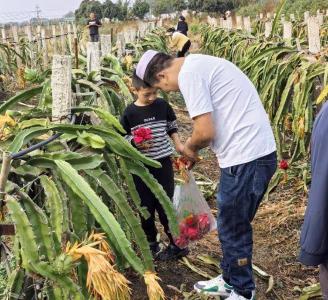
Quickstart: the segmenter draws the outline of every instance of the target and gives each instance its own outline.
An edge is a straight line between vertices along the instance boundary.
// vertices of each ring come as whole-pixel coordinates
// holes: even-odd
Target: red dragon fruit
[[[152,130],[149,128],[144,127],[140,127],[132,132],[133,136],[133,139],[136,144],[140,144],[147,141],[152,139]]]
[[[185,218],[180,221],[179,226],[180,231],[180,235],[175,241],[176,245],[180,247],[184,247],[188,245],[190,241],[193,241],[201,239],[204,235],[210,231],[211,226],[210,222],[209,217],[206,213],[201,213],[203,214],[196,215],[192,213],[187,213]]]

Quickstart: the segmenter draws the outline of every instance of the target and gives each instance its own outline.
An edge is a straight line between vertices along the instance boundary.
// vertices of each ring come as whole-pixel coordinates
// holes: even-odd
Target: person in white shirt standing
[[[195,290],[206,295],[217,295],[226,297],[230,300],[255,299],[255,287],[252,270],[252,258],[253,244],[251,223],[277,166],[276,146],[269,120],[255,87],[246,75],[232,63],[224,59],[200,54],[192,54],[185,58],[174,58],[166,54],[148,50],[141,58],[136,69],[137,76],[148,84],[167,92],[180,90],[183,96],[190,116],[193,120],[193,132],[186,142],[181,153],[188,159],[190,169],[197,160],[199,150],[210,145],[218,159],[221,173],[218,196],[218,206],[219,210],[218,223],[219,238],[223,252],[223,257],[221,263],[223,274],[211,280],[198,282],[194,286]]]

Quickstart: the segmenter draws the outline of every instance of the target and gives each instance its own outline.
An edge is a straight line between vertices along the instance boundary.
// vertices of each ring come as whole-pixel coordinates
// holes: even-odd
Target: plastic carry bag
[[[173,204],[176,210],[180,232],[179,236],[175,238],[176,245],[182,248],[187,246],[191,242],[202,239],[206,234],[216,229],[217,227],[217,223],[215,218],[211,212],[210,208],[200,191],[191,172],[188,172],[188,176],[189,180],[182,184],[176,186],[173,199]]]

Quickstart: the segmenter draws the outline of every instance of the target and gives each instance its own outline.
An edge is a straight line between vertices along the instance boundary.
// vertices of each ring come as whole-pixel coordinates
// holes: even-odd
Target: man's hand
[[[192,169],[195,164],[199,159],[198,155],[198,151],[193,150],[191,146],[190,148],[190,144],[191,138],[188,138],[181,152],[182,155],[188,160],[187,167],[189,170]]]

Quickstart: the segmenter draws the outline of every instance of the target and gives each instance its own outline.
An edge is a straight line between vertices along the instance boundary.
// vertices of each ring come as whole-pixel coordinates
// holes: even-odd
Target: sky
[[[0,0],[0,22],[22,21],[25,19],[29,19],[36,16],[36,6],[38,5],[41,11],[41,17],[48,17],[57,18],[62,16],[69,11],[73,11],[78,8],[82,0]]]

